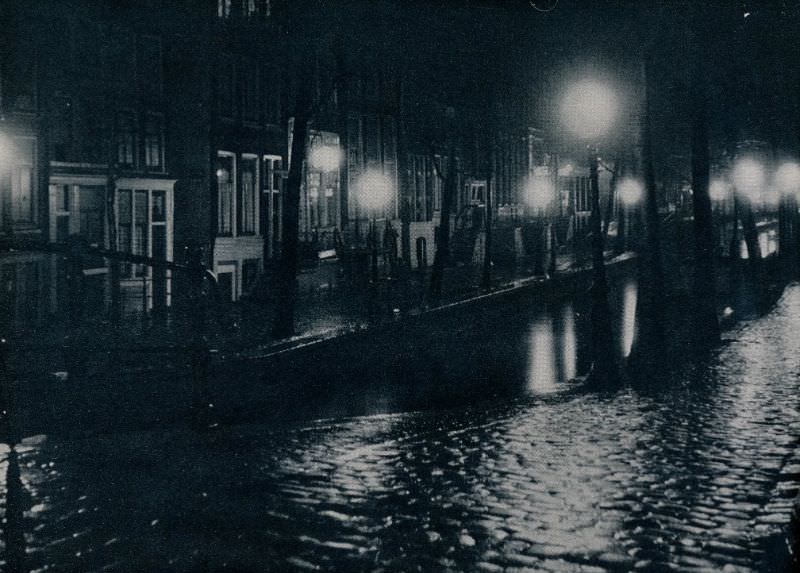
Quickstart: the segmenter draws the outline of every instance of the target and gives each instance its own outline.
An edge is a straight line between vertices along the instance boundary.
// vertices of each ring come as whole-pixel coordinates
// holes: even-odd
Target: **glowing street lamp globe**
[[[625,178],[617,185],[617,192],[620,199],[625,206],[629,207],[634,206],[640,203],[644,194],[644,189],[642,183],[638,180],[631,178]]]
[[[710,199],[714,202],[720,203],[726,200],[729,195],[729,188],[725,181],[721,179],[714,179],[709,186],[709,193]]]
[[[535,211],[544,210],[555,197],[555,188],[550,177],[538,175],[534,175],[529,178],[525,191],[525,198],[527,205]]]
[[[314,146],[312,148],[310,160],[312,168],[328,173],[336,171],[339,167],[341,159],[341,153],[338,146],[329,145]]]
[[[617,115],[618,109],[617,99],[613,91],[607,86],[601,82],[593,79],[586,79],[574,84],[568,88],[563,101],[561,111],[565,125],[570,131],[581,139],[592,140],[600,138],[609,131]]]
[[[744,158],[737,161],[733,169],[732,178],[737,191],[750,201],[754,203],[760,200],[765,183],[765,172],[764,168],[759,162],[752,158]]]
[[[376,170],[368,170],[362,176],[359,182],[358,193],[359,191],[359,203],[361,207],[374,216],[388,205],[392,196],[393,186],[390,178],[385,174]]]

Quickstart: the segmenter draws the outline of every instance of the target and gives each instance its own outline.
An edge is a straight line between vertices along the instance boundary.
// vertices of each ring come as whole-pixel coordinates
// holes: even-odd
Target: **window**
[[[231,17],[232,1],[230,0],[218,0],[217,5],[217,14],[219,18],[224,19]]]
[[[132,190],[117,190],[117,222],[118,226],[117,233],[117,250],[124,252],[132,252]],[[129,278],[132,274],[132,267],[130,263],[126,262],[122,262],[120,266],[121,272],[121,276]]]
[[[234,118],[235,114],[235,81],[236,76],[235,61],[233,57],[229,55],[224,55],[220,58],[218,74],[218,111],[221,116],[227,118]]]
[[[142,86],[145,92],[151,95],[160,95],[162,90],[162,81],[163,73],[161,40],[158,36],[147,36],[140,37],[139,48],[139,69]]]
[[[116,134],[117,148],[117,162],[119,167],[128,168],[133,168],[136,164],[136,154],[138,137],[138,133],[135,114],[128,112],[120,112],[117,116]]]
[[[15,162],[12,169],[11,210],[12,220],[15,225],[30,226],[35,224],[35,204],[33,194],[35,187],[34,179],[35,143],[34,138],[18,138],[14,140],[15,156]]]
[[[161,171],[164,167],[163,163],[164,131],[164,121],[163,116],[156,114],[148,114],[145,124],[145,165],[149,171]]]
[[[132,248],[133,254],[144,255],[148,254],[148,190],[135,190],[134,195],[133,239]],[[136,277],[145,276],[147,268],[143,265],[136,265],[135,270]]]
[[[268,245],[270,251],[269,255],[273,254],[274,246],[280,241],[281,221],[281,213],[282,159],[276,156],[266,156],[263,158],[262,209],[263,216],[261,227],[261,231],[264,236],[269,237]]]
[[[242,68],[243,73],[241,74],[242,78],[242,106],[243,120],[251,122],[258,122],[259,118],[258,87],[258,69],[251,65],[247,65]],[[249,74],[246,70],[252,70]]]
[[[105,187],[101,186],[80,186],[78,199],[79,209],[79,234],[83,236],[90,245],[100,246],[104,246],[105,231],[104,218],[105,209],[104,208]]]
[[[216,171],[218,194],[218,233],[221,235],[231,235],[233,230],[235,175],[235,158],[234,154],[225,152],[218,152],[217,167]]]
[[[256,204],[258,181],[258,160],[256,156],[243,156],[241,163],[241,185],[239,188],[239,196],[237,197],[238,211],[238,221],[237,230],[238,234],[247,235],[255,234],[256,228]]]
[[[245,12],[245,16],[249,19],[255,19],[258,15],[258,8],[257,4],[258,4],[257,0],[245,0],[245,7],[244,5]]]
[[[168,258],[167,227],[168,215],[167,192],[162,190],[142,190],[118,189],[117,194],[117,247],[120,251],[147,256],[162,260]],[[129,278],[146,276],[149,270],[147,265],[134,265],[124,262],[121,267],[123,277]]]

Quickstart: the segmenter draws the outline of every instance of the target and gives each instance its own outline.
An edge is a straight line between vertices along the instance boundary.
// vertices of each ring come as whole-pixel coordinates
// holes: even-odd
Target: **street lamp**
[[[749,201],[752,206],[762,199],[766,177],[764,168],[755,158],[745,157],[736,162],[733,169],[732,176],[736,192]]]
[[[552,243],[551,247],[551,260],[555,254],[553,250],[554,244],[551,235],[552,227],[548,226],[544,220],[544,216],[556,198],[556,185],[548,168],[537,168],[529,177],[526,184],[524,197],[526,205],[537,219],[535,223],[535,228],[539,235],[534,266],[534,274],[545,274],[545,266],[544,255],[547,247],[546,243],[549,237]],[[551,261],[551,271],[555,268],[554,261]]]
[[[361,177],[358,186],[358,193],[359,204],[371,218],[371,226],[370,235],[372,258],[371,273],[373,282],[377,282],[378,278],[377,251],[377,238],[376,221],[378,213],[383,211],[390,202],[393,190],[392,181],[387,175],[376,169],[368,169]]]
[[[617,99],[613,91],[605,84],[595,79],[586,79],[570,86],[567,90],[562,105],[562,113],[564,124],[574,135],[588,143],[591,192],[591,222],[594,283],[592,289],[592,343],[595,361],[595,372],[605,383],[617,377],[614,355],[615,349],[612,339],[611,318],[607,295],[608,288],[604,266],[604,239],[601,227],[599,195],[598,156],[596,145],[610,129],[617,115]]]

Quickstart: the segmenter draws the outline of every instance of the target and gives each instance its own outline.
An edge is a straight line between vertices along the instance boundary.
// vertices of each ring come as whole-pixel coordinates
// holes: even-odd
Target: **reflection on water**
[[[580,328],[578,326],[578,313],[571,302],[564,302],[560,305],[544,307],[535,312],[534,316],[529,322],[526,341],[527,357],[526,381],[528,390],[538,394],[552,392],[565,388],[564,384],[584,373],[588,365],[585,361],[590,358],[588,321],[590,317],[586,314]],[[621,357],[629,357],[636,332],[636,313],[638,288],[635,280],[627,280],[620,288],[619,294],[611,297],[612,312],[615,316],[614,321],[619,327],[615,330]]]
[[[636,282],[631,281],[626,284],[624,288],[621,321],[621,331],[622,333],[620,338],[622,355],[627,358],[630,354],[635,334],[636,318],[637,294],[638,291]]]
[[[561,321],[563,329],[563,334],[562,361],[564,377],[568,380],[574,379],[577,375],[577,342],[575,322],[575,312],[571,303],[567,303],[562,307]]]
[[[530,347],[528,379],[530,389],[537,393],[545,393],[557,390],[560,382],[556,369],[556,360],[557,350],[554,343],[553,320],[550,316],[539,317],[531,326],[530,333]]]

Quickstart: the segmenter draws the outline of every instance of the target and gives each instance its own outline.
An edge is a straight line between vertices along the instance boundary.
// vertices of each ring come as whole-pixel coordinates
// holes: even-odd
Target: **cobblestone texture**
[[[585,390],[525,396],[508,402],[443,411],[407,413],[315,422],[282,430],[240,425],[206,436],[180,431],[118,434],[81,440],[59,441],[43,436],[29,438],[18,448],[25,507],[23,522],[27,566],[36,571],[220,571],[527,571],[600,573],[604,571],[766,571],[789,519],[791,504],[800,483],[800,408],[800,357],[796,347],[800,324],[800,287],[792,286],[770,315],[739,326],[709,362],[676,368],[669,381],[655,388],[643,385],[603,394]]]

